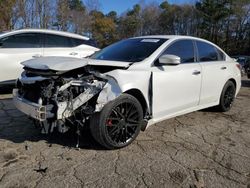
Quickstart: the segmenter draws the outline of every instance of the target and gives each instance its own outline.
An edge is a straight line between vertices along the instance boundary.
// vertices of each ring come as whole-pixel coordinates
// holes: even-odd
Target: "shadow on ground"
[[[0,94],[12,94],[12,89],[13,91],[14,86],[10,85],[12,86],[0,86]]]
[[[32,121],[27,119],[27,117],[23,115],[16,118],[12,116],[12,120],[8,115],[10,113],[20,113],[16,110],[7,110],[7,116],[0,118],[4,120],[0,124],[0,139],[7,140],[16,143],[23,143],[27,141],[34,142],[38,142],[43,140],[50,146],[56,144],[66,147],[72,148],[76,148],[78,137],[75,130],[71,130],[64,134],[59,133],[55,131],[54,133],[47,135],[41,134],[40,128],[34,126]],[[85,128],[81,131],[81,135],[79,138],[79,147],[83,149],[89,149],[100,150],[105,149],[97,143],[92,137],[89,128]]]
[[[33,122],[20,112],[16,110],[11,101],[11,99],[5,99],[0,101],[0,139],[3,139],[11,141],[15,143],[22,143],[26,141],[36,142],[44,140],[50,145],[55,144],[61,145],[65,147],[75,148],[77,143],[77,136],[74,130],[64,134],[58,133],[54,133],[49,135],[45,135],[41,134],[39,128],[36,128],[33,124]],[[103,150],[104,148],[97,143],[95,141],[92,137],[89,128],[84,128],[81,133],[80,142],[80,148],[86,149]],[[11,93],[12,87],[5,87],[0,89],[0,94],[4,94]],[[217,113],[219,109],[212,107],[214,108],[209,108],[201,110],[203,112],[210,112]],[[242,80],[242,87],[250,87],[250,80]],[[4,107],[1,106],[1,104],[8,106],[8,110],[4,110]]]

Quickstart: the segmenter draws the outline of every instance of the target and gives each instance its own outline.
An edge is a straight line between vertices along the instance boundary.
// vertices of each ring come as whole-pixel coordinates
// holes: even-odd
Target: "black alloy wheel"
[[[229,111],[231,108],[235,98],[236,88],[233,82],[232,81],[228,81],[225,85],[221,94],[220,100],[220,104],[218,106],[219,110],[223,112]]]
[[[133,103],[129,102],[124,102],[114,107],[106,120],[106,130],[109,137],[112,141],[113,142],[117,144],[117,145],[126,143],[130,141],[136,135],[137,129],[140,125],[140,114],[138,110]]]
[[[226,108],[230,108],[234,100],[235,93],[235,89],[233,85],[231,85],[228,87],[227,88],[224,95],[223,102],[224,100],[224,105]]]
[[[134,97],[127,94],[123,94],[115,100],[105,105],[101,112],[96,114],[91,118],[90,129],[92,134],[96,141],[105,147],[109,149],[113,149],[120,148],[124,147],[130,144],[138,135],[140,131],[141,127],[141,122],[143,118],[143,111],[141,105],[138,100]]]

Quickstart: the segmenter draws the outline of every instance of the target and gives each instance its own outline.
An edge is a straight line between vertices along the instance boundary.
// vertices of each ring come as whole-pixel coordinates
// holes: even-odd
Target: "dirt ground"
[[[205,110],[174,118],[152,126],[147,131],[142,132],[133,144],[123,149],[110,151],[104,150],[94,142],[88,131],[83,132],[80,151],[74,148],[76,141],[71,135],[63,135],[43,136],[27,117],[15,109],[11,100],[11,95],[0,95],[0,187],[88,187],[180,187],[189,188],[216,187],[241,187],[250,188],[250,80],[243,79],[241,89],[232,109],[226,113],[221,113]]]

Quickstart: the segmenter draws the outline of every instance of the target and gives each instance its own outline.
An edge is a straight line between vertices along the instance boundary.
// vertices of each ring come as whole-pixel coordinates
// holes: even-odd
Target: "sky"
[[[101,9],[105,14],[113,10],[120,14],[127,10],[132,8],[133,6],[134,5],[141,2],[150,3],[154,2],[158,4],[159,4],[165,0],[99,0],[99,1],[101,5]],[[193,0],[169,0],[167,1],[171,4],[176,4],[189,3],[195,1]]]

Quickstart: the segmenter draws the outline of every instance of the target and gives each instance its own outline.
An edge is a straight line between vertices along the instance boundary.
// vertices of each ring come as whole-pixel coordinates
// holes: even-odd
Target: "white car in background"
[[[41,127],[44,133],[48,133],[56,129],[62,133],[73,127],[77,129],[77,135],[81,127],[88,125],[94,138],[103,146],[110,149],[125,147],[132,142],[140,132],[148,126],[170,118],[217,105],[219,111],[228,111],[231,107],[235,97],[241,86],[241,77],[239,65],[217,46],[210,42],[199,38],[180,36],[147,36],[124,40],[104,48],[87,59],[48,57],[31,60],[24,62],[24,71],[17,83],[17,88],[13,92],[13,99],[17,108],[34,119]]]
[[[15,81],[23,70],[23,67],[20,63],[26,60],[37,58],[45,56],[57,56],[72,57],[81,58],[86,57],[90,55],[99,50],[99,49],[95,47],[90,39],[86,37],[79,35],[66,32],[56,31],[51,30],[31,29],[21,29],[23,30],[18,30],[0,34],[0,61],[1,65],[0,72],[0,85],[10,84],[15,82]]]

